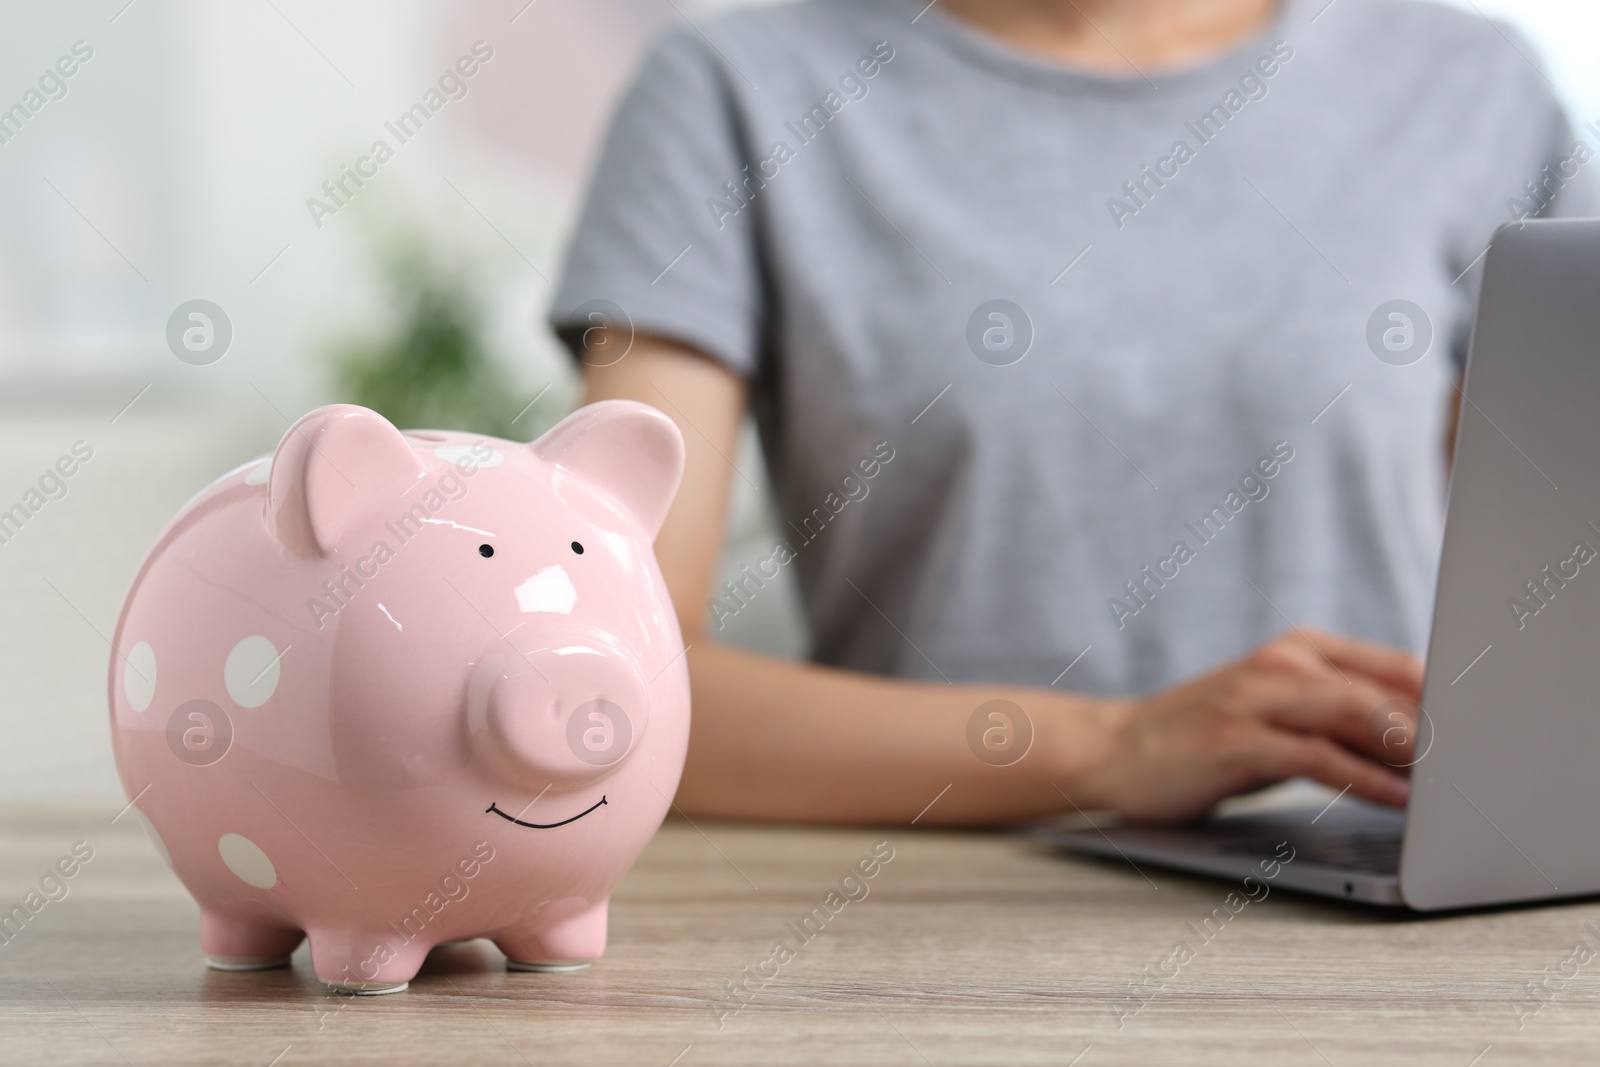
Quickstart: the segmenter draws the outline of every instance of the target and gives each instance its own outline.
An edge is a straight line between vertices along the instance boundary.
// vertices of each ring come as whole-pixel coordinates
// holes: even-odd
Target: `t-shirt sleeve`
[[[1573,128],[1565,112],[1552,101],[1553,113],[1549,120],[1551,149],[1546,163],[1548,170],[1540,173],[1554,175],[1565,183],[1553,192],[1553,200],[1539,213],[1543,217],[1570,218],[1588,218],[1600,216],[1600,175],[1596,171],[1592,147]]]
[[[640,333],[658,334],[700,350],[742,377],[755,372],[764,310],[753,210],[730,212],[729,182],[737,188],[746,162],[733,71],[698,35],[684,29],[668,33],[654,45],[616,111],[575,230],[548,317],[552,327],[573,353],[581,358],[583,333],[596,324],[614,325]]]
[[[1600,216],[1600,161],[1594,160],[1592,146],[1579,137],[1538,62],[1538,52],[1519,31],[1504,23],[1495,22],[1498,38],[1493,44],[1509,46],[1497,53],[1509,68],[1500,80],[1501,161],[1511,167],[1489,170],[1493,185],[1482,190],[1481,202],[1486,209],[1482,225],[1474,228],[1462,258],[1479,257],[1497,227],[1523,218],[1586,217]],[[1472,305],[1465,302],[1461,328],[1451,342],[1451,356],[1459,372],[1465,368]],[[1465,270],[1461,291],[1465,301],[1475,300],[1482,276],[1481,257],[1459,264]]]

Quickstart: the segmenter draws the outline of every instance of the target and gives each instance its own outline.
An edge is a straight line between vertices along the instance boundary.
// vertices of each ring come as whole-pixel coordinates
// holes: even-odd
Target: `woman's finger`
[[[1259,741],[1257,769],[1264,775],[1279,780],[1295,777],[1307,777],[1337,790],[1345,791],[1371,801],[1393,806],[1404,806],[1409,796],[1409,781],[1395,771],[1360,757],[1326,738],[1312,737],[1281,731],[1267,731]]]
[[[1357,672],[1394,688],[1414,698],[1419,697],[1424,677],[1424,665],[1421,659],[1408,651],[1367,641],[1312,629],[1303,629],[1298,632],[1302,640],[1308,643],[1332,665],[1344,671]]]
[[[1328,737],[1350,749],[1397,768],[1409,764],[1409,735],[1392,731],[1391,714],[1402,703],[1390,696],[1388,691],[1358,676],[1347,682],[1330,675],[1306,677],[1269,674],[1251,678],[1233,687],[1236,701],[1232,711],[1257,717],[1281,729]]]

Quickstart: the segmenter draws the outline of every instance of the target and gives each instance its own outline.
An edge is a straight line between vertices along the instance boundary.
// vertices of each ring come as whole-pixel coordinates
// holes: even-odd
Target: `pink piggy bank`
[[[682,637],[651,547],[683,473],[683,440],[670,419],[646,405],[612,400],[580,409],[531,445],[446,432],[401,432],[374,411],[340,404],[316,410],[293,425],[272,456],[227,474],[192,500],[162,534],[137,573],[116,626],[110,670],[111,727],[121,780],[148,834],[200,905],[201,946],[210,966],[231,971],[283,965],[305,936],[318,978],[339,989],[369,993],[403,990],[434,944],[489,936],[519,970],[580,968],[605,951],[609,896],[665,817],[683,768],[689,727],[689,690]]]

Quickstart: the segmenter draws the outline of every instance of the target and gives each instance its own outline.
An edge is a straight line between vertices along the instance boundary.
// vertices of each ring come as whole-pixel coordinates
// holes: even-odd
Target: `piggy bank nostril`
[[[567,723],[567,741],[572,753],[583,762],[596,767],[609,767],[622,759],[631,748],[634,731],[632,720],[621,706],[602,697],[580,705],[574,710]]]

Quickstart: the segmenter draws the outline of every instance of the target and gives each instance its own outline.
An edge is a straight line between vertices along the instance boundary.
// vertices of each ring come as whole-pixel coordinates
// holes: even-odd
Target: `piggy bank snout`
[[[469,727],[474,754],[504,780],[529,789],[571,789],[606,776],[622,764],[638,744],[648,720],[648,686],[630,656],[607,641],[592,639],[518,654],[510,649],[486,655],[475,668],[469,692]]]

